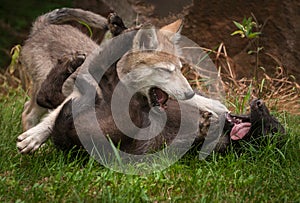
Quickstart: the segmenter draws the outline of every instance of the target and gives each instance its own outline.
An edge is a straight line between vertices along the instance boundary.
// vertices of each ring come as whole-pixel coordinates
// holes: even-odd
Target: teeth
[[[155,88],[153,88],[152,90],[151,88],[150,96],[149,94],[151,100],[151,104],[154,108],[154,106],[160,106],[158,107],[163,108],[165,109],[167,105],[166,106],[167,99],[162,99],[164,100],[160,102],[158,96],[157,92]]]
[[[150,102],[152,103],[152,106],[160,106],[159,102],[156,100],[158,100],[157,95],[154,89],[152,89],[152,96],[151,96],[154,101]]]
[[[153,102],[152,105],[153,107],[157,106],[161,106],[157,103]]]

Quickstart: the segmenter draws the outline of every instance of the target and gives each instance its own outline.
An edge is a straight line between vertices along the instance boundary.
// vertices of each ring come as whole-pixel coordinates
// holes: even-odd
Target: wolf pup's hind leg
[[[40,119],[47,111],[48,110],[40,106],[36,103],[36,93],[38,89],[38,87],[34,85],[33,86],[32,91],[32,95],[31,99],[24,104],[24,108],[22,114],[22,127],[23,131],[25,131],[31,128],[37,124],[40,120]]]
[[[24,154],[36,151],[48,138],[50,135],[57,116],[66,102],[72,98],[77,97],[76,92],[74,92],[66,99],[61,92],[61,88],[66,77],[76,70],[76,68],[82,64],[85,59],[85,55],[81,54],[78,54],[68,60],[64,60],[64,62],[57,64],[49,74],[48,80],[44,81],[43,85],[46,89],[41,90],[40,95],[40,103],[44,104],[44,106],[49,105],[53,105],[53,103],[58,102],[53,100],[53,98],[56,98],[57,94],[64,98],[62,100],[58,105],[60,105],[56,108],[46,117],[39,123],[33,127],[26,131],[17,138],[17,148],[19,149],[20,153]],[[35,108],[29,108],[30,103],[25,103],[25,108],[31,109],[31,113],[35,116],[40,112],[35,112],[32,110],[39,109],[44,109],[38,105],[34,102],[36,104]],[[33,97],[30,102],[34,101],[35,97]],[[49,98],[49,100],[43,99],[45,98]],[[53,86],[53,89],[50,88]],[[26,111],[23,112],[26,113]]]

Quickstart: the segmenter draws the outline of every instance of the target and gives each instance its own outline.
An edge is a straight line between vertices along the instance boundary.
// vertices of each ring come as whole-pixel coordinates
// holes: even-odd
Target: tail
[[[56,9],[43,15],[38,17],[36,21],[34,22],[32,30],[32,34],[38,30],[42,29],[46,26],[52,24],[60,24],[64,23],[68,21],[81,21],[87,24],[92,27],[104,29],[107,29],[107,19],[102,16],[89,11],[81,10],[83,9],[71,8],[63,8],[59,9]]]

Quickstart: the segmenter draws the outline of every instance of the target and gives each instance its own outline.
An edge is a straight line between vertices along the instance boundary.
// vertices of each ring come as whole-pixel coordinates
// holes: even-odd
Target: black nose
[[[261,107],[263,103],[259,98],[256,102],[256,105],[259,107]]]
[[[191,99],[195,94],[195,92],[193,91],[189,91],[191,92],[186,92],[184,93],[185,97],[186,100]]]

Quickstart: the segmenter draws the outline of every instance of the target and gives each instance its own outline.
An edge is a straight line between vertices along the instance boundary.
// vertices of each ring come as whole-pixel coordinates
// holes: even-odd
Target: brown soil
[[[295,76],[298,83],[300,82],[300,70],[299,66],[300,58],[300,44],[296,37],[300,35],[300,18],[299,14],[300,8],[300,1],[281,1],[277,0],[267,1],[261,1],[257,0],[251,1],[200,0],[190,1],[192,0],[166,0],[162,1],[154,0],[131,0],[120,8],[117,6],[119,1],[113,1],[103,0],[108,4],[116,11],[122,13],[124,18],[132,22],[137,14],[139,22],[144,22],[149,21],[158,26],[170,22],[178,17],[185,16],[185,23],[182,34],[194,41],[202,47],[211,48],[215,48],[223,41],[229,56],[233,59],[235,64],[234,68],[239,78],[244,77],[253,77],[254,67],[256,67],[256,59],[255,55],[250,55],[246,52],[254,48],[249,45],[249,40],[240,38],[239,36],[231,36],[231,33],[237,29],[232,21],[241,22],[244,17],[254,16],[259,24],[263,25],[261,37],[259,39],[259,46],[263,47],[262,53],[260,51],[258,66],[264,68],[268,74],[272,74],[278,66],[282,67],[286,70],[286,74]],[[128,11],[127,15],[124,10]],[[258,74],[261,75],[262,71]]]
[[[158,0],[117,0],[113,1],[109,0],[102,0],[107,5],[121,16],[129,26],[141,23],[149,22],[159,27],[166,24],[174,21],[179,18],[185,18],[182,34],[195,42],[200,46],[210,49],[216,49],[222,43],[223,43],[229,57],[213,61],[217,64],[228,69],[227,61],[229,62],[233,73],[233,78],[229,75],[223,78],[227,95],[229,99],[236,100],[236,95],[240,95],[238,98],[239,102],[243,102],[243,95],[247,94],[248,88],[251,84],[255,86],[252,90],[251,97],[260,97],[267,101],[269,107],[277,111],[286,111],[299,115],[299,92],[300,88],[297,83],[300,83],[300,46],[299,42],[300,30],[300,2],[294,1],[281,1],[277,0],[267,1],[261,1],[257,0],[251,1],[199,0],[166,0],[162,1]],[[263,26],[258,30],[262,32],[257,42],[259,47],[264,47],[258,56],[258,62],[255,54],[249,55],[247,51],[255,49],[247,39],[243,39],[238,36],[231,36],[231,33],[237,29],[233,23],[233,21],[241,22],[244,17],[252,17],[256,20],[257,24]],[[255,67],[263,67],[262,69],[258,68],[257,76],[265,81],[263,87],[258,88],[258,83],[253,82],[254,73]],[[89,7],[89,3],[95,2],[95,0],[84,1],[84,8],[94,10],[100,7]],[[213,60],[216,55],[211,55]],[[262,94],[258,92],[261,90]]]
[[[212,0],[208,1],[196,1],[187,18],[187,26],[191,26],[182,33],[196,42],[201,46],[213,48],[223,41],[228,51],[228,55],[232,57],[237,64],[236,69],[239,76],[251,76],[255,65],[255,56],[246,53],[250,48],[246,39],[242,39],[238,36],[232,36],[230,35],[236,28],[232,22],[234,20],[240,22],[244,16],[247,17],[254,15],[259,23],[264,25],[260,39],[260,46],[263,46],[264,48],[259,57],[260,58],[259,65],[265,68],[268,73],[272,72],[276,66],[282,66],[286,68],[288,74],[293,74],[300,82],[300,68],[299,66],[300,58],[299,37],[297,42],[296,36],[300,36],[299,27],[300,23],[299,13],[299,2],[295,1],[279,1],[275,0],[269,1],[261,1],[257,0],[251,1],[229,1]],[[192,25],[197,25],[196,27]]]
[[[259,56],[259,66],[263,67],[268,74],[273,73],[278,65],[285,68],[286,74],[295,76],[297,82],[300,83],[300,42],[299,38],[300,34],[300,2],[288,0],[284,1],[275,0],[267,1],[256,0],[252,1],[199,0],[131,0],[100,0],[88,0],[84,1],[74,0],[73,5],[77,7],[90,10],[106,16],[111,10],[115,10],[125,21],[129,25],[133,25],[137,19],[139,23],[150,22],[158,26],[168,23],[179,17],[185,17],[185,22],[182,34],[194,41],[201,46],[212,49],[215,48],[223,42],[229,55],[233,60],[235,65],[234,68],[237,73],[239,78],[246,76],[252,78],[256,63],[255,56],[246,53],[250,48],[248,39],[242,39],[238,36],[233,36],[229,35],[236,29],[232,21],[236,21],[241,22],[244,17],[249,17],[253,14],[256,18],[259,24],[263,24],[262,34],[259,40],[259,45],[265,47]],[[24,41],[28,34],[24,32],[18,38],[18,43]],[[1,47],[7,55],[13,44],[9,47]],[[103,36],[102,32],[95,30],[93,36]],[[4,57],[5,62],[10,60]]]

